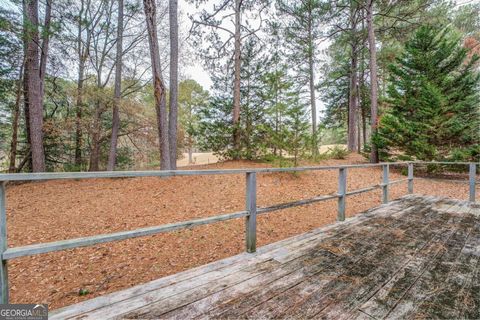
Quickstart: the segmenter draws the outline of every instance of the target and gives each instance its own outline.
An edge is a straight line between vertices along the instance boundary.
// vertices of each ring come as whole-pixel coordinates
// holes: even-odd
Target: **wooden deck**
[[[256,254],[242,254],[181,273],[54,311],[50,319],[165,318],[183,319],[198,318],[299,318],[324,318],[328,319],[349,318],[375,319],[392,318],[462,318],[480,319],[480,206],[468,202],[410,195],[373,209],[341,222],[273,244],[259,248]]]

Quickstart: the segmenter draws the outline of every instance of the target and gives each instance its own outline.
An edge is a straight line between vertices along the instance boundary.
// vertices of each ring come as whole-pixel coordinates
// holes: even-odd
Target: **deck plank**
[[[437,292],[434,297],[423,302],[416,311],[415,316],[429,315],[436,318],[451,319],[461,319],[465,317],[462,314],[466,308],[471,308],[473,300],[469,293],[469,289],[476,271],[480,256],[480,220],[474,218],[470,215],[466,222],[471,228],[463,247],[456,259],[452,264],[448,273],[445,281],[438,283]],[[470,316],[476,319],[480,317],[480,309],[473,308],[477,311],[472,312]]]
[[[416,229],[418,234],[423,236],[415,237],[404,231],[400,237],[392,240],[395,242],[393,246],[387,246],[387,250],[385,253],[388,258],[373,272],[363,279],[358,285],[346,287],[344,290],[333,289],[329,296],[336,302],[315,315],[328,318],[346,319],[350,318],[355,309],[363,303],[369,300],[373,294],[380,291],[396,276],[415,273],[415,270],[420,270],[441,251],[442,244],[446,242],[455,232],[440,219],[429,224],[428,231],[422,230],[424,227],[410,229],[408,231]],[[371,316],[376,316],[361,308],[360,310]],[[405,273],[405,269],[409,271]]]
[[[169,308],[171,309],[179,307],[179,300],[184,304],[192,299],[202,299],[203,296],[207,296],[214,293],[217,287],[213,286],[214,287],[209,287],[207,291],[202,291],[202,288],[197,288],[196,293],[201,293],[189,297],[190,300],[186,299],[184,295],[180,295],[172,296],[170,299],[166,300],[161,296],[152,297],[148,299],[150,303],[151,300],[155,300],[147,306],[145,306],[138,310],[125,314],[125,317],[132,318],[138,317],[143,318],[150,316],[154,318],[162,316]],[[297,250],[289,255],[290,258],[298,256],[304,253],[312,250],[312,248],[302,248],[302,250]],[[346,234],[355,234],[355,232],[345,231],[343,230],[334,234],[336,241],[338,235],[347,232]],[[381,216],[377,216],[373,215],[371,219],[381,219]],[[130,303],[127,309],[132,309],[132,304]],[[287,257],[283,256],[281,260],[285,261]],[[119,312],[117,307],[114,312]],[[139,301],[139,303],[144,303],[146,302]],[[231,277],[236,277],[236,274]],[[355,228],[355,224],[352,228]]]
[[[253,254],[242,254],[128,289],[57,310],[51,314],[51,319],[91,319],[148,318],[174,319],[277,318],[300,319],[310,318],[341,319],[417,318],[480,318],[480,206],[468,202],[430,196],[409,195],[367,211],[352,218],[260,248]]]
[[[448,219],[443,228],[439,229],[439,231],[432,239],[425,249],[417,253],[407,264],[391,277],[388,282],[383,285],[380,289],[374,292],[364,304],[360,306],[360,310],[367,314],[376,318],[383,318],[390,312],[415,282],[422,274],[427,267],[431,264],[433,259],[444,253],[446,249],[445,245],[457,229],[452,225],[454,222],[446,210],[443,215],[438,212],[439,220],[445,219],[446,216]]]
[[[168,286],[177,285],[183,282],[188,282],[192,279],[199,276],[208,276],[210,272],[222,271],[227,272],[234,272],[240,263],[245,267],[245,263],[265,258],[268,259],[272,257],[277,260],[288,261],[291,252],[298,252],[298,250],[308,250],[309,246],[325,238],[333,236],[341,236],[344,231],[373,217],[385,216],[403,210],[409,210],[409,201],[417,201],[419,200],[407,195],[407,197],[394,201],[387,206],[382,206],[368,210],[363,214],[354,217],[341,224],[332,224],[312,231],[304,234],[293,237],[271,244],[259,248],[255,254],[244,253],[176,274],[127,289],[56,310],[50,314],[50,319],[64,319],[74,317],[79,317],[85,314],[93,312],[99,309],[112,308],[116,308],[115,304],[124,304],[123,302],[128,299],[146,294],[156,290],[162,290]]]
[[[335,277],[337,273],[342,271],[350,265],[356,265],[359,256],[372,255],[376,252],[376,243],[381,242],[390,237],[390,233],[385,226],[405,223],[401,220],[391,219],[384,219],[378,216],[378,218],[370,220],[368,225],[364,225],[363,228],[358,228],[352,229],[350,235],[342,239],[342,241],[335,241],[331,243],[325,240],[322,246],[325,248],[336,248],[336,254],[343,254],[334,265],[321,266],[326,270],[320,274],[326,279]],[[318,289],[326,281],[323,279],[307,279],[301,283],[291,288],[285,286],[282,296],[272,299],[271,295],[277,294],[279,290],[270,290],[267,295],[266,292],[254,293],[247,297],[239,297],[237,305],[233,304],[229,304],[224,307],[225,312],[215,315],[222,317],[237,317],[249,309],[253,309],[249,313],[258,317],[268,313],[274,317],[285,309],[291,308],[291,304],[301,300],[302,293],[308,294],[310,290]],[[365,235],[369,234],[374,231],[369,242],[363,240]],[[370,229],[374,225],[383,232]],[[258,304],[267,299],[266,305]],[[280,305],[278,302],[283,300],[288,301]],[[207,317],[212,317],[213,313],[209,313]],[[323,270],[320,267],[318,273]],[[383,228],[378,227],[383,224]],[[274,287],[279,286],[281,282]],[[352,257],[357,260],[352,260]],[[256,305],[254,309],[251,308]]]
[[[431,262],[414,281],[408,290],[394,306],[392,310],[385,316],[390,319],[399,319],[412,318],[415,314],[419,315],[428,316],[427,312],[447,278],[458,256],[462,250],[469,236],[471,229],[471,225],[474,217],[469,215],[458,222],[460,225],[450,239],[446,242],[441,254],[435,257]]]
[[[366,295],[380,286],[408,261],[413,253],[425,247],[430,240],[416,237],[406,237],[402,230],[404,226],[408,226],[412,227],[415,223],[403,217],[404,223],[391,230],[389,238],[376,243],[378,250],[375,256],[371,257],[366,256],[356,263],[352,268],[331,281],[326,287],[318,288],[307,300],[302,302],[295,308],[289,310],[285,317],[300,318],[320,317],[331,318],[336,318],[347,317],[354,307]],[[428,210],[418,210],[426,214]]]

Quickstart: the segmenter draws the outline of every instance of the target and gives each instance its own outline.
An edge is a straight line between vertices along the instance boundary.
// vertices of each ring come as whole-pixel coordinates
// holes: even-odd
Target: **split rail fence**
[[[27,256],[94,245],[102,243],[151,235],[244,217],[246,221],[245,233],[246,245],[246,251],[252,253],[256,251],[256,220],[257,215],[288,208],[334,199],[338,200],[338,210],[337,221],[345,221],[346,197],[378,189],[382,190],[382,203],[389,203],[389,186],[406,181],[408,186],[408,193],[413,193],[414,166],[437,165],[469,166],[469,201],[475,202],[475,192],[477,163],[457,162],[393,162],[391,163],[343,165],[339,166],[327,166],[284,168],[207,170],[143,171],[109,172],[47,173],[0,174],[0,253],[1,257],[0,276],[0,303],[8,303],[8,276],[7,265],[9,260]],[[8,181],[36,181],[62,179],[113,178],[190,176],[203,175],[223,175],[226,174],[246,174],[246,207],[244,211],[230,213],[198,219],[113,233],[78,238],[9,248],[7,244],[6,186]],[[260,208],[257,207],[257,187],[256,178],[258,173],[287,172],[316,171],[321,170],[338,170],[338,193],[319,196],[312,198]],[[383,167],[382,183],[365,188],[347,191],[347,169],[362,168],[368,167]],[[407,166],[408,170],[407,178],[390,181],[389,176],[390,166]]]

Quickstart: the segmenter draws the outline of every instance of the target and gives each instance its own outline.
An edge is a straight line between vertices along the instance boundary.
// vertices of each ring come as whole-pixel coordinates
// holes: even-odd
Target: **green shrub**
[[[336,147],[330,148],[328,149],[327,154],[328,154],[330,158],[337,159],[344,159],[348,156],[349,152],[344,148],[339,146],[334,146]]]

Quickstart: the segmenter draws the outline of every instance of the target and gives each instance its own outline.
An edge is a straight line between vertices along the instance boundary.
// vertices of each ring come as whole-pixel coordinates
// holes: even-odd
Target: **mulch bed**
[[[60,180],[7,186],[8,246],[17,246],[140,228],[243,210],[245,205],[245,175],[216,175],[187,177],[108,179]],[[142,283],[240,253],[244,250],[244,219],[236,219],[186,230],[94,246],[15,259],[9,263],[10,294],[12,303],[47,303],[53,309]],[[311,172],[259,174],[257,178],[257,202],[260,207],[337,192],[337,170]],[[279,211],[258,216],[258,247],[334,222],[337,214],[337,201],[333,200]],[[415,193],[447,196],[459,199],[468,198],[468,185],[448,182],[449,181],[415,181]],[[381,183],[381,167],[348,170],[348,189],[352,190]],[[347,198],[347,217],[380,204],[381,189]],[[195,169],[263,167],[269,166],[261,163],[235,161],[195,167]],[[322,165],[346,164],[365,161],[360,157],[352,154],[347,160],[325,160]],[[406,182],[392,187],[390,193],[392,200],[406,194]],[[391,180],[403,178],[399,170],[391,170]]]

